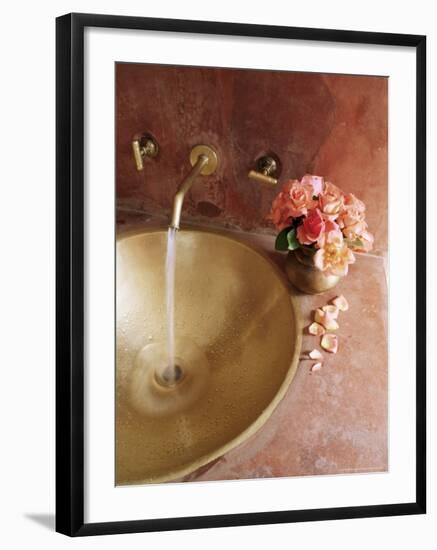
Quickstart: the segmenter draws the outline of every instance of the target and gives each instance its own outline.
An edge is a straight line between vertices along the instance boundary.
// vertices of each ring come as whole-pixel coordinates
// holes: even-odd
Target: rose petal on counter
[[[316,309],[314,313],[314,318],[315,322],[316,322],[323,325],[324,323],[325,316],[325,312],[322,309],[318,308],[320,309]]]
[[[325,322],[325,328],[329,331],[335,331],[339,329],[339,325],[336,320],[332,319],[327,319]]]
[[[321,324],[324,328],[328,330],[333,331],[338,330],[339,326],[335,319],[338,314],[338,310],[335,308],[337,312],[325,311],[319,308],[315,310],[314,318],[317,323]]]
[[[319,362],[314,364],[313,365],[310,370],[312,371],[310,372],[314,372],[320,370],[322,366],[322,363]]]
[[[309,357],[314,360],[323,360],[323,356],[321,352],[319,350],[315,349],[309,353]]]
[[[321,308],[323,312],[328,313],[332,319],[338,319],[339,309],[337,306],[328,304]]]
[[[316,322],[313,322],[308,328],[308,332],[313,335],[320,336],[324,334],[325,332],[325,330],[323,326]]]
[[[321,343],[321,347],[330,353],[337,353],[338,347],[338,340],[336,335],[332,334],[326,334],[322,336]]]
[[[348,310],[349,309],[349,305],[346,299],[343,295],[340,295],[335,298],[331,301],[333,305],[337,307],[340,311],[344,312]]]

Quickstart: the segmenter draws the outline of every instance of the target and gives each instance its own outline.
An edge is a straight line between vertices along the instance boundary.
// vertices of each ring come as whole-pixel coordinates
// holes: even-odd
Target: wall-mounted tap
[[[273,186],[278,183],[279,162],[272,156],[268,155],[259,158],[256,162],[256,170],[253,169],[249,171],[248,176],[249,178],[268,185]]]
[[[154,137],[149,134],[144,134],[141,138],[132,140],[132,148],[136,166],[137,171],[142,171],[144,166],[143,161],[144,157],[154,158],[158,155],[159,149],[158,143]]]
[[[217,167],[218,159],[217,155],[213,148],[207,145],[197,145],[192,150],[190,156],[190,161],[193,168],[191,171],[179,187],[174,199],[173,207],[170,226],[172,228],[179,229],[180,225],[180,220],[183,202],[186,194],[193,184],[198,175],[209,175],[214,173]]]

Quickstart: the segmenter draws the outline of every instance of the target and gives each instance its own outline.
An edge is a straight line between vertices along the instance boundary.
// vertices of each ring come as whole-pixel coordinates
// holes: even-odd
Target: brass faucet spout
[[[208,162],[208,158],[204,155],[200,155],[196,163],[189,174],[182,183],[179,188],[174,198],[172,214],[170,227],[174,228],[179,229],[180,225],[180,221],[183,202],[186,194],[193,184],[198,175],[201,174],[203,168]]]
[[[217,156],[215,152],[210,146],[200,145],[193,148],[190,156],[190,160],[193,167],[191,171],[181,184],[174,198],[170,227],[180,229],[180,221],[182,208],[185,196],[193,184],[198,175],[210,175],[215,171],[217,164]]]

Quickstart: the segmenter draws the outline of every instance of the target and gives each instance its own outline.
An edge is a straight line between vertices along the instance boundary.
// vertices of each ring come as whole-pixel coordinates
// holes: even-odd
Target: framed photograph
[[[57,419],[56,530],[75,536],[426,513],[425,393],[425,94],[426,40],[424,36],[70,13],[57,19]]]

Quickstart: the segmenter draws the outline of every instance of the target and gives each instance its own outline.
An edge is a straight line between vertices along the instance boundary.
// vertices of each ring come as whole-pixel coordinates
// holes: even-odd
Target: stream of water
[[[168,231],[167,238],[166,267],[165,265],[166,281],[166,302],[167,324],[167,331],[168,369],[171,378],[174,380],[176,376],[175,353],[175,341],[174,318],[174,299],[175,277],[176,243],[177,229],[169,227]]]

